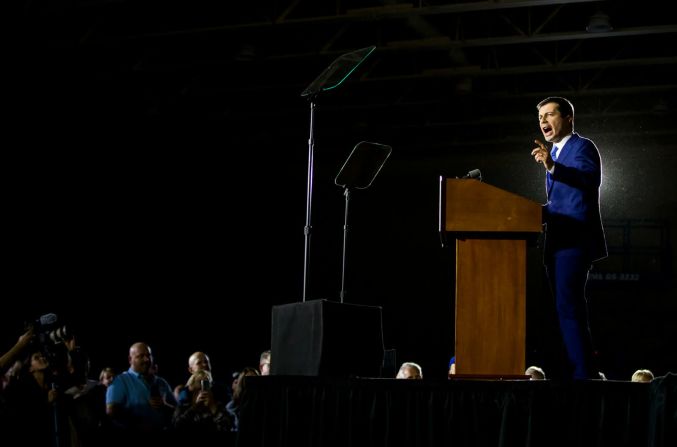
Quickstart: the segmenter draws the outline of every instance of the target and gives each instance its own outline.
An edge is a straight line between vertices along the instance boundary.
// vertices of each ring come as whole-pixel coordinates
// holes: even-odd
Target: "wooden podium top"
[[[440,231],[453,232],[484,233],[540,233],[542,229],[542,205],[520,196],[474,179],[447,179],[441,178],[440,193]]]

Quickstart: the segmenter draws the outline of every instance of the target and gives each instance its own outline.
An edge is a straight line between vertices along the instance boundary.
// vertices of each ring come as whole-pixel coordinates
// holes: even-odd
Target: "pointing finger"
[[[537,139],[533,141],[541,148],[541,149],[546,150],[546,147],[544,143]]]

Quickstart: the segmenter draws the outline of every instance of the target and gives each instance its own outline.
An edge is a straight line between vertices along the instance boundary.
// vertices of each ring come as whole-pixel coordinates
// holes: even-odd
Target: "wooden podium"
[[[456,371],[459,375],[506,377],[523,375],[525,370],[526,308],[526,255],[527,239],[533,238],[542,231],[541,205],[530,200],[473,179],[448,179],[440,177],[440,236],[452,235],[455,239],[456,261],[455,343]]]

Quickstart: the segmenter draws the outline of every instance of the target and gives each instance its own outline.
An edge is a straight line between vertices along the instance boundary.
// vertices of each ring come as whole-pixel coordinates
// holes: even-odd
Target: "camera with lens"
[[[27,323],[25,328],[27,329],[32,327],[35,335],[35,342],[39,345],[40,349],[47,358],[52,368],[58,370],[64,370],[67,366],[69,362],[69,350],[64,343],[73,339],[73,335],[69,328],[62,322],[56,314],[50,313],[41,316],[35,320]]]
[[[41,316],[37,319],[26,324],[26,329],[33,328],[35,335],[40,343],[44,345],[51,343],[52,344],[56,344],[71,340],[73,335],[67,326],[61,322],[58,316],[52,312]]]

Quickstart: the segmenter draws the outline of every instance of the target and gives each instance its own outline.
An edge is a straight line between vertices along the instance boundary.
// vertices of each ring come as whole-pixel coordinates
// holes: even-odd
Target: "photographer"
[[[27,356],[24,361],[19,377],[7,387],[5,394],[9,411],[7,425],[14,431],[15,439],[23,439],[26,445],[68,445],[67,419],[65,415],[59,408],[61,404],[61,396],[58,390],[59,388],[51,371],[49,361],[38,344],[30,344],[27,350]]]
[[[27,331],[19,340],[11,352],[26,350],[28,354],[15,385],[8,388],[8,410],[13,413],[9,416],[16,419],[16,423],[12,425],[19,433],[28,432],[28,436],[43,440],[50,439],[49,445],[67,446],[75,428],[77,435],[72,437],[81,445],[86,445],[85,440],[99,421],[93,420],[90,401],[86,397],[89,391],[96,382],[87,381],[89,358],[80,348],[73,333],[59,319],[56,314],[49,313],[25,324]],[[44,421],[33,428],[32,422],[37,420]]]
[[[25,348],[30,342],[40,349],[45,356],[50,366],[51,373],[60,386],[69,386],[69,376],[72,372],[73,357],[80,357],[84,355],[76,343],[72,331],[53,313],[47,313],[32,321],[25,322],[26,333],[22,335],[12,351]],[[4,355],[0,364],[0,370],[4,367]]]

